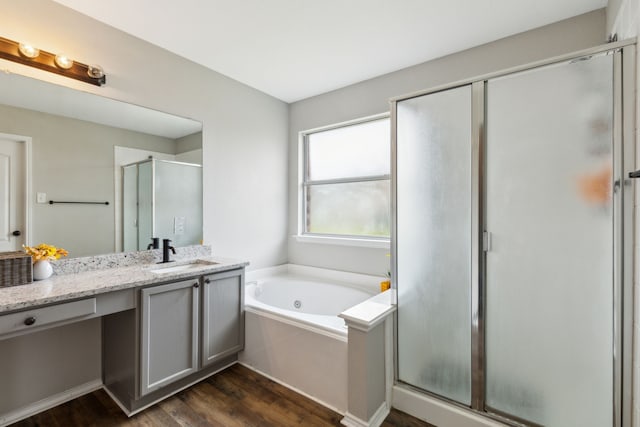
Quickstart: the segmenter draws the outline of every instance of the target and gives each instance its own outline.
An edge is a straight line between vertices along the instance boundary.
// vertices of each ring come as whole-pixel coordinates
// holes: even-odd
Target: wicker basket
[[[17,251],[15,252],[0,252],[0,287],[3,287],[19,285],[30,283],[33,281],[32,265],[32,257],[21,251]]]

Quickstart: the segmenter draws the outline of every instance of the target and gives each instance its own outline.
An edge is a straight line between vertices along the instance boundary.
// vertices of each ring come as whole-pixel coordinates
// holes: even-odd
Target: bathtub
[[[347,329],[343,320],[337,316],[343,311],[369,298],[376,293],[381,277],[339,272],[315,268],[291,265],[271,269],[247,273],[245,292],[245,348],[239,357],[240,363],[344,415],[347,408]]]
[[[371,297],[372,293],[361,288],[356,287],[352,284],[344,284],[328,283],[322,280],[296,275],[278,275],[265,279],[248,282],[245,291],[245,306],[259,312],[284,321],[299,323],[301,327],[327,334],[346,341],[346,326],[344,320],[337,315],[343,311]]]

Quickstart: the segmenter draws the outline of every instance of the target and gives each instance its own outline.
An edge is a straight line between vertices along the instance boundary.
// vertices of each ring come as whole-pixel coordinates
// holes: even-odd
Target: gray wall
[[[287,105],[263,93],[99,22],[49,0],[0,1],[2,16],[2,36],[16,40],[26,40],[48,51],[64,51],[83,62],[101,64],[107,75],[107,85],[99,88],[49,73],[1,60],[0,68],[116,99],[187,117],[203,122],[204,242],[212,245],[214,253],[224,256],[248,259],[253,269],[287,262],[286,230],[287,172]]]
[[[294,263],[362,273],[382,275],[387,270],[388,262],[385,249],[372,249],[297,242],[293,237],[297,233],[298,132],[305,130],[389,111],[388,98],[468,78],[604,43],[605,37],[605,10],[599,10],[431,61],[291,104],[289,114],[289,262]]]
[[[628,0],[608,0],[606,10],[606,24],[607,34],[611,33],[614,26],[615,21],[623,3]]]
[[[202,132],[198,132],[193,134],[182,137],[175,140],[177,145],[176,150],[176,154],[182,153],[190,151],[197,150],[202,148]]]
[[[198,164],[202,165],[202,132],[198,132],[178,139],[176,141],[177,145],[176,150],[176,161]]]
[[[177,150],[174,139],[165,138],[29,110],[0,105],[0,132],[32,137],[32,175],[33,199],[38,192],[46,193],[48,200],[81,200],[110,201],[110,206],[94,205],[63,205],[33,204],[32,244],[47,243],[64,248],[69,251],[69,256],[74,257],[114,252],[115,219],[114,202],[114,145],[174,154]]]
[[[606,9],[606,15],[607,35],[617,34],[618,40],[622,40],[636,36],[639,18],[638,14],[640,1],[636,0],[609,0]]]
[[[607,35],[618,33],[619,40],[633,36],[627,32],[628,23],[627,21],[629,17],[622,16],[630,11],[632,3],[637,4],[637,0],[608,0],[606,10],[606,25]],[[637,16],[633,16],[634,21],[637,20]]]

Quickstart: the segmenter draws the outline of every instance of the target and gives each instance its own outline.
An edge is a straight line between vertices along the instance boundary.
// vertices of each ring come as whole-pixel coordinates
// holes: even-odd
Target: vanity
[[[243,296],[245,261],[230,260],[206,255],[163,264],[148,262],[53,276],[49,279],[31,284],[0,289],[0,344],[31,334],[41,333],[93,319],[101,323],[102,386],[127,415],[132,415],[234,363],[244,344]],[[0,415],[0,425],[13,421]],[[122,260],[132,254],[117,254]],[[145,251],[153,254],[159,251]]]

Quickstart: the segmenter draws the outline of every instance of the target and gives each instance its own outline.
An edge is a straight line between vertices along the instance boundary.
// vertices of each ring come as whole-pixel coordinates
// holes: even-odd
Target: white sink
[[[168,263],[155,266],[148,269],[149,272],[156,274],[165,274],[182,272],[199,269],[204,267],[218,264],[217,262],[201,260],[196,260],[190,262],[177,264],[173,263]]]

